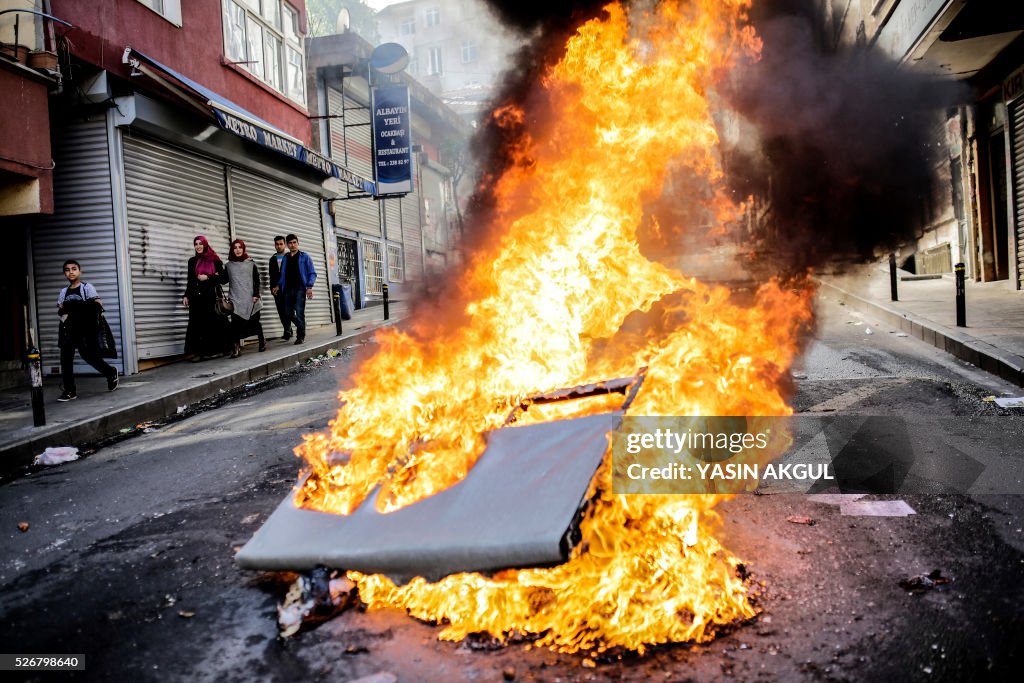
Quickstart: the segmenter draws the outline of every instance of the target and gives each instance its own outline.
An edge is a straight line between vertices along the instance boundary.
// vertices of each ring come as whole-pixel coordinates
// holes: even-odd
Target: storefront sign
[[[289,139],[214,106],[213,110],[219,124],[222,128],[254,143],[273,150],[303,163],[318,171],[324,175],[337,178],[358,190],[370,194],[375,194],[374,183],[338,165],[326,158]]]
[[[374,164],[377,192],[378,196],[410,193],[413,189],[412,182],[412,155],[410,102],[408,88],[404,86],[390,86],[382,88],[375,88],[373,92],[373,116]]]
[[[1003,93],[1003,102],[1009,103],[1024,94],[1024,65],[1010,75],[1003,83],[1002,89]]]
[[[879,32],[876,44],[882,51],[898,61],[902,61],[923,36],[927,30],[952,2],[952,0],[904,0],[899,2],[889,18]]]

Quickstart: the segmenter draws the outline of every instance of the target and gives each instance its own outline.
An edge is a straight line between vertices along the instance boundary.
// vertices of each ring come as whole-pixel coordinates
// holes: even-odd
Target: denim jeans
[[[283,295],[285,305],[286,323],[286,334],[292,321],[296,326],[296,335],[299,340],[305,338],[305,318],[304,313],[306,302],[306,290],[302,288],[291,290],[284,290]]]

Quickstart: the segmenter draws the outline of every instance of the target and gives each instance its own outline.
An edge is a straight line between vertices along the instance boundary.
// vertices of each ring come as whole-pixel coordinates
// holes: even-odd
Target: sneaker
[[[77,394],[73,392],[65,391],[58,397],[57,402],[66,402],[77,399]]]
[[[108,391],[114,391],[118,386],[119,380],[119,376],[117,370],[115,369],[113,376],[107,379],[107,385]]]
[[[304,343],[304,338],[302,337],[297,337],[295,343],[294,341],[294,345],[300,345]]]

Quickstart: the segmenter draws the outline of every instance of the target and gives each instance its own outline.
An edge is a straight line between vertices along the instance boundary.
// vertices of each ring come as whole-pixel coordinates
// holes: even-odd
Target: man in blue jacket
[[[287,339],[291,334],[291,324],[294,320],[296,327],[296,345],[303,344],[305,335],[305,321],[304,312],[306,299],[313,299],[313,289],[317,275],[311,257],[298,249],[298,240],[296,235],[290,233],[286,238],[288,252],[283,261],[279,278],[276,286],[272,288],[272,293],[276,296],[281,292],[285,308],[284,335]]]

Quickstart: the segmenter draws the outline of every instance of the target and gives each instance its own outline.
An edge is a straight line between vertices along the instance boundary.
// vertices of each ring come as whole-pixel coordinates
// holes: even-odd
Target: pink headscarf
[[[197,275],[203,275],[212,276],[216,274],[216,263],[222,261],[209,244],[207,237],[198,234],[194,239],[193,244],[197,241],[201,242],[204,246],[203,252],[197,255],[195,269]]]
[[[243,240],[237,239],[231,242],[231,247],[229,257],[229,261],[247,261],[250,257],[247,253],[246,245]],[[235,245],[241,245],[243,253],[240,257],[236,257],[234,250]]]

